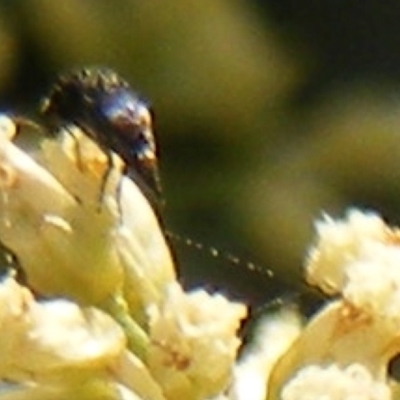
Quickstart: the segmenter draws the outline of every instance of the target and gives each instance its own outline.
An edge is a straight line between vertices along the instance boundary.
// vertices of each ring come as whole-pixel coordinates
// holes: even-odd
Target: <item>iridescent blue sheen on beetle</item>
[[[152,117],[148,105],[130,88],[129,84],[110,69],[96,67],[77,69],[61,74],[55,82],[49,94],[44,101],[41,110],[48,123],[53,129],[61,125],[75,124],[98,144],[108,156],[110,167],[112,166],[111,150],[116,153],[125,161],[125,174],[132,178],[139,186],[146,196],[153,202],[161,193],[155,142],[152,126]]]

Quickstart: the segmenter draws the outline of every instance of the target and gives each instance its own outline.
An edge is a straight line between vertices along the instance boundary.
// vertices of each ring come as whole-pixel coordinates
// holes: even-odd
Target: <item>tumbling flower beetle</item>
[[[111,151],[117,153],[125,163],[125,174],[134,180],[148,199],[157,213],[160,205],[161,187],[159,178],[155,139],[153,134],[151,113],[147,105],[130,87],[128,83],[112,70],[107,68],[92,67],[76,69],[59,75],[49,93],[42,104],[41,113],[46,119],[48,125],[53,129],[64,125],[73,124],[77,126],[100,146],[108,158],[109,168],[103,179],[103,186],[100,191],[102,195],[108,174],[112,167]],[[271,278],[275,275],[273,271],[214,248],[181,236],[166,230],[165,235],[176,242],[180,242],[195,249],[208,252],[213,257],[225,259],[231,264],[244,267],[248,270]]]
[[[151,113],[146,103],[130,88],[129,84],[110,69],[94,67],[77,69],[59,75],[48,95],[42,103],[41,112],[50,127],[54,128],[64,124],[75,124],[99,145],[108,157],[109,169],[104,176],[103,185],[106,183],[108,175],[112,167],[111,151],[117,153],[125,163],[125,169],[124,173],[135,181],[153,205],[160,199],[161,191],[155,141],[153,133]]]

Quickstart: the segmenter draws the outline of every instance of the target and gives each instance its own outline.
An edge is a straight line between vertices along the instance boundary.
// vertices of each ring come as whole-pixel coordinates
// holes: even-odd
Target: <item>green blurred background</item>
[[[184,281],[189,286],[200,284],[219,289],[235,298],[246,298],[260,304],[289,288],[296,290],[300,284],[302,263],[313,236],[313,221],[325,211],[339,217],[351,206],[375,209],[392,223],[400,223],[400,4],[396,1],[289,0],[248,2],[236,0],[171,1],[41,0],[10,1],[0,0],[0,105],[3,111],[21,112],[35,117],[39,99],[43,96],[57,73],[72,66],[99,64],[114,68],[151,102],[156,114],[156,126],[160,149],[161,171],[166,197],[165,220],[169,229],[274,269],[278,279],[273,281],[261,275],[173,243]]]

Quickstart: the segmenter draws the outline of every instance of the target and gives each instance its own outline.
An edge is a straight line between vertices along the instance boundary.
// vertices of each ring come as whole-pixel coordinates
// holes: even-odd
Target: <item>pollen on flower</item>
[[[342,221],[337,221],[326,215],[324,218],[316,223],[317,238],[316,243],[311,249],[306,264],[306,279],[310,285],[317,285],[320,289],[328,294],[333,294],[341,291],[344,284],[346,266],[355,260],[359,259],[360,253],[372,243],[384,242],[388,242],[389,238],[389,229],[378,215],[372,212],[364,213],[358,210],[352,209],[347,214],[347,218]]]
[[[347,301],[359,310],[362,310],[375,318],[385,318],[394,325],[395,330],[400,323],[400,248],[399,241],[400,235],[398,229],[389,227],[378,215],[352,210],[344,221],[335,221],[329,218],[317,223],[318,240],[316,245],[311,251],[306,270],[308,281],[318,286],[322,290],[326,290],[328,286],[341,293]]]
[[[149,309],[150,321],[150,336],[151,342],[148,359],[149,366],[154,373],[158,381],[162,383],[168,397],[173,399],[182,398],[207,398],[215,395],[227,388],[231,378],[231,367],[235,361],[240,341],[234,334],[240,326],[241,320],[246,317],[246,309],[244,305],[230,302],[221,295],[211,295],[202,290],[185,293],[177,283],[168,286],[164,302],[161,306]]]

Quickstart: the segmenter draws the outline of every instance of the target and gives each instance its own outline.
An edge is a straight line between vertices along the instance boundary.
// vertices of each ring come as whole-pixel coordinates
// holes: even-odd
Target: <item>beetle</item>
[[[158,162],[156,144],[153,130],[152,113],[147,103],[139,97],[137,93],[133,91],[128,83],[111,69],[102,67],[88,67],[75,69],[60,74],[42,103],[41,112],[45,119],[48,126],[52,129],[73,124],[77,126],[101,147],[108,158],[108,168],[102,182],[101,195],[112,165],[112,152],[116,153],[121,157],[125,164],[123,173],[134,180],[149,200],[156,212],[159,211],[160,199],[162,193],[158,169]],[[168,238],[199,250],[205,250],[214,257],[221,258],[236,266],[240,266],[259,275],[265,275],[270,279],[274,277],[273,271],[203,244],[165,230],[165,234]]]
[[[40,111],[45,118],[47,125],[52,129],[64,125],[73,124],[77,126],[101,147],[108,159],[108,167],[102,182],[101,194],[102,196],[108,175],[113,166],[112,159],[112,152],[116,153],[121,157],[125,164],[123,173],[133,179],[153,205],[159,200],[162,193],[158,169],[158,162],[156,144],[153,131],[152,113],[147,103],[141,99],[137,93],[132,90],[127,82],[111,69],[102,67],[87,67],[74,69],[60,74],[42,103]]]

